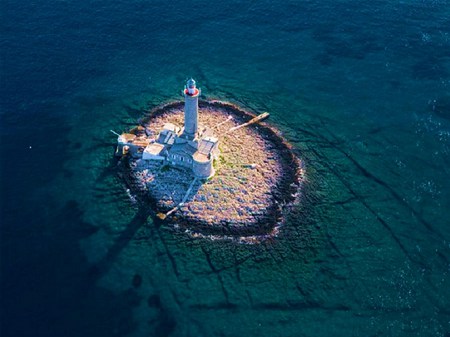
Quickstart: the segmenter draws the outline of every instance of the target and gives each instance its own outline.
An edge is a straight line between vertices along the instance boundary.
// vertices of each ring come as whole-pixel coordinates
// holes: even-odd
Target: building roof
[[[169,153],[172,154],[182,154],[187,155],[192,157],[192,155],[198,150],[196,149],[188,144],[189,143],[185,143],[183,144],[175,144],[169,149]]]
[[[205,154],[198,151],[194,153],[193,158],[196,161],[202,163],[208,162],[209,160],[209,156]]]
[[[174,144],[177,134],[174,132],[167,129],[163,129],[160,133],[157,140],[158,143],[171,145]]]
[[[209,155],[213,150],[218,141],[218,139],[213,137],[206,137],[202,139],[199,141],[198,152],[203,153],[201,154]]]
[[[151,143],[145,148],[144,152],[152,155],[157,156],[164,150],[165,146],[161,144],[157,143]]]

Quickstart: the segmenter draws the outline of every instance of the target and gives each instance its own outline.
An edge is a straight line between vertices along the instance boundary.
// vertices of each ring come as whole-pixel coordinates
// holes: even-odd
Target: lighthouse
[[[185,97],[184,118],[184,136],[189,139],[195,139],[198,129],[198,98],[201,92],[196,86],[196,82],[192,78],[188,80],[183,93]]]
[[[195,82],[192,78],[187,81],[185,88],[182,92],[185,98],[184,117],[184,127],[182,132],[180,127],[171,123],[165,123],[162,130],[158,134],[156,138],[149,139],[144,140],[133,134],[123,134],[119,136],[118,140],[120,152],[124,154],[129,150],[131,154],[134,158],[142,158],[143,162],[152,161],[160,161],[165,165],[184,168],[189,170],[196,178],[205,179],[212,177],[215,173],[213,162],[219,157],[219,139],[215,137],[212,129],[205,125],[198,127],[198,98],[201,92],[196,86]]]

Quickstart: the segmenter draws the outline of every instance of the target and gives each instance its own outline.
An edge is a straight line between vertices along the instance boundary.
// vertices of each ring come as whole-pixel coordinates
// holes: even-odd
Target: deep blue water
[[[272,1],[248,2],[42,1],[4,0],[1,4],[0,74],[1,228],[1,336],[450,336],[450,1]],[[271,111],[271,123],[280,129],[306,162],[308,179],[302,203],[276,240],[251,247],[229,243],[193,240],[165,226],[158,227],[133,203],[116,174],[113,157],[115,137],[108,130],[122,131],[133,126],[146,109],[177,98],[187,76],[195,77],[206,98],[228,99],[256,112]]]

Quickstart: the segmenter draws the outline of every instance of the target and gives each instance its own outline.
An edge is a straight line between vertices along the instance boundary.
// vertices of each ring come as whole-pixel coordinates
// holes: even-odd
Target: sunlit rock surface
[[[252,119],[255,116],[231,104],[218,101],[201,102],[199,116],[200,127],[209,127],[220,139],[220,154],[214,164],[216,173],[212,178],[194,181],[191,171],[182,168],[169,166],[161,161],[150,161],[133,158],[123,159],[123,175],[134,192],[149,198],[149,202],[157,214],[168,214],[165,220],[187,231],[190,235],[214,238],[232,238],[249,242],[277,234],[279,226],[283,223],[285,213],[292,204],[299,201],[299,192],[304,179],[303,164],[277,131],[265,123],[257,123],[234,130],[230,130]],[[183,102],[175,102],[155,109],[140,122],[141,126],[131,131],[139,135],[156,136],[166,123],[183,124]]]

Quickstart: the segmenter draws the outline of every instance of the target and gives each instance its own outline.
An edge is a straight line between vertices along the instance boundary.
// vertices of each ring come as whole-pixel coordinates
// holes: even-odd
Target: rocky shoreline
[[[226,238],[237,238],[241,240],[257,240],[263,237],[276,235],[290,207],[298,201],[302,184],[305,178],[303,164],[277,130],[265,123],[260,123],[233,130],[237,126],[247,122],[256,116],[232,104],[220,101],[199,101],[199,114],[200,126],[206,126],[213,129],[220,139],[220,154],[214,165],[217,174],[210,179],[193,181],[192,174],[181,168],[170,167],[161,162],[144,160],[125,156],[120,160],[121,173],[133,193],[150,205],[155,213],[160,215],[172,210],[164,221],[187,232],[195,237]],[[130,131],[140,137],[154,137],[166,122],[182,125],[183,113],[183,102],[173,102],[154,109],[139,122],[139,126]]]

